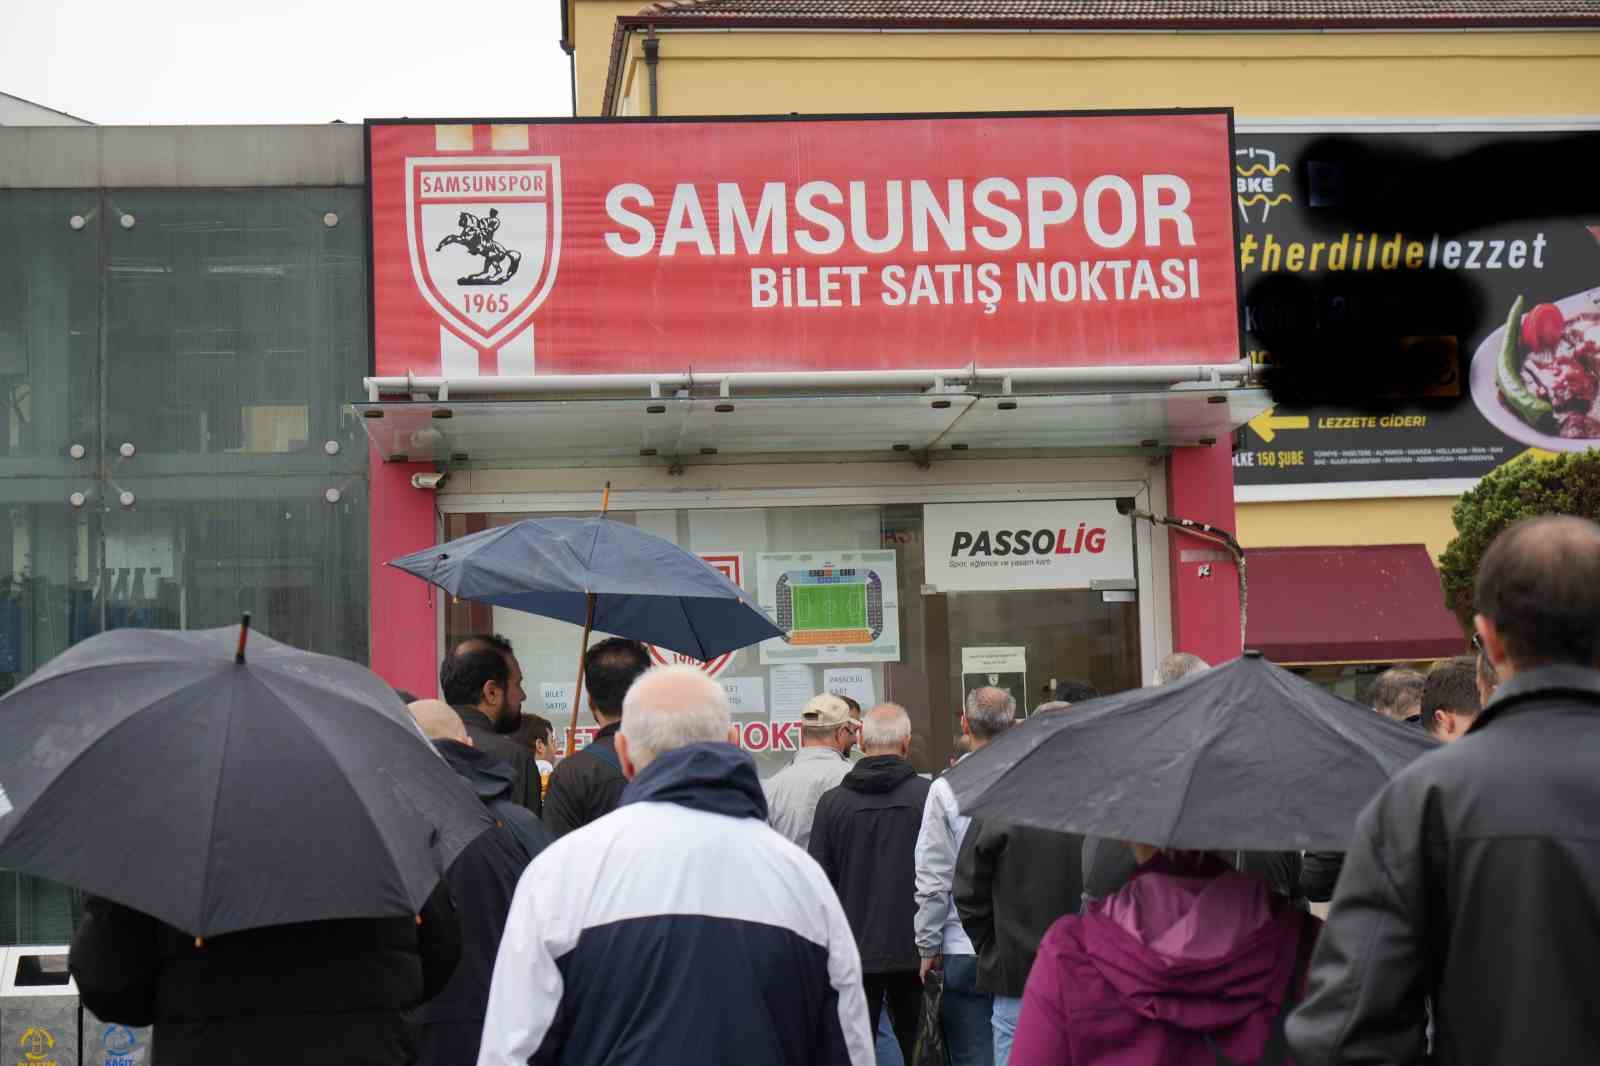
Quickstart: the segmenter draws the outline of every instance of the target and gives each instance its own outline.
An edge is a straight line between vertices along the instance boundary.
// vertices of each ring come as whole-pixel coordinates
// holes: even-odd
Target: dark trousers
[[[919,1021],[919,1015],[923,989],[922,983],[916,971],[864,975],[863,983],[868,1006],[871,1030],[877,1032],[883,1003],[887,999],[890,1021],[906,1064],[912,1063]]]

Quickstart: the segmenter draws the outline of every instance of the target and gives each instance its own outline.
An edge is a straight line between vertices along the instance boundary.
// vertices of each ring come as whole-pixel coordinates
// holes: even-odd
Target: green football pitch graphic
[[[867,591],[864,583],[834,585],[799,585],[792,588],[794,631],[837,629],[867,629]]]

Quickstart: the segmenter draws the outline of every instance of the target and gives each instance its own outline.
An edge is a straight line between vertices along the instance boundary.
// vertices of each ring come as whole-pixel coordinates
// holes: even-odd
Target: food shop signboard
[[[1369,404],[1278,406],[1250,422],[1233,466],[1240,499],[1309,498],[1418,491],[1459,492],[1468,482],[1532,448],[1550,453],[1600,446],[1600,195],[1587,212],[1551,207],[1537,177],[1559,160],[1600,159],[1600,129],[1377,132],[1331,128],[1307,132],[1241,131],[1237,136],[1235,174],[1247,350],[1254,361],[1319,358],[1325,384],[1362,354],[1333,340],[1350,323],[1349,335],[1389,346],[1394,361],[1374,375]],[[1408,399],[1388,404],[1380,390],[1409,375]]]
[[[1092,365],[1230,363],[1240,358],[1228,111],[1208,111],[729,121],[368,123],[374,367],[379,376],[857,369]]]

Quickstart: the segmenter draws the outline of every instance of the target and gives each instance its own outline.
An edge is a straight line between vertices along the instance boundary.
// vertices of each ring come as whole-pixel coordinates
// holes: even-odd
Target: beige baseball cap
[[[836,695],[825,693],[811,698],[804,707],[801,718],[804,725],[809,726],[835,727],[852,723],[853,721],[848,705]]]

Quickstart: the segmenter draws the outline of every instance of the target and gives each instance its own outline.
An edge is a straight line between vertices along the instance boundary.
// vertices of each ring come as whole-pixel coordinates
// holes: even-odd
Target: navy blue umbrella
[[[576,728],[577,702],[582,686],[582,652],[592,628],[663,647],[708,661],[722,654],[784,634],[737,585],[696,556],[665,539],[602,517],[585,519],[566,517],[529,519],[483,531],[391,561],[390,565],[428,581],[460,598],[515,609],[584,626],[568,747]]]
[[[394,560],[388,564],[431,582],[460,598],[515,609],[650,643],[705,660],[783,634],[742,589],[697,556],[660,537],[605,518],[533,518],[486,530]]]

